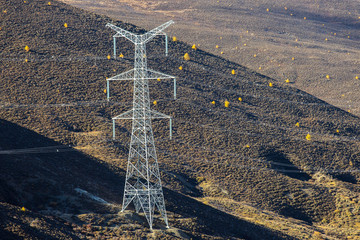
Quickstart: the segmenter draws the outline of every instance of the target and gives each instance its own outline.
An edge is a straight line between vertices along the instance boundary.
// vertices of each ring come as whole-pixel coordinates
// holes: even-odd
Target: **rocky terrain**
[[[118,50],[124,57],[111,58],[113,32],[104,26],[109,22],[136,33],[146,32],[143,28],[72,7],[56,1],[14,1],[0,0],[1,31],[1,51],[0,136],[1,230],[8,239],[18,238],[105,239],[151,238],[236,239],[323,239],[356,238],[360,235],[359,223],[359,118],[282,81],[271,78],[229,60],[209,53],[181,41],[170,41],[169,46],[169,57],[164,56],[164,38],[159,36],[147,45],[148,64],[150,68],[178,77],[178,98],[173,100],[172,83],[168,81],[155,81],[150,83],[151,99],[158,101],[152,108],[174,117],[174,140],[168,140],[168,122],[154,119],[153,126],[171,229],[165,230],[161,218],[157,217],[154,232],[150,231],[143,215],[135,213],[130,209],[120,214],[131,122],[118,120],[116,141],[112,141],[111,118],[131,108],[132,92],[131,82],[111,82],[111,100],[106,102],[106,77],[110,77],[132,68],[134,46],[123,38],[118,40]],[[189,53],[191,60],[185,62],[183,55]]]
[[[199,0],[195,1],[185,0],[104,0],[100,1],[88,0],[61,0],[65,2],[95,12],[105,14],[119,20],[150,28],[154,25],[173,19],[177,24],[167,31],[190,44],[196,44],[202,49],[219,56],[224,57],[258,72],[282,81],[288,80],[298,88],[347,111],[349,110],[359,116],[360,112],[360,102],[358,94],[360,73],[359,67],[360,5],[359,0],[317,0],[313,1],[297,0],[280,0],[276,1],[262,0],[253,1],[249,0]]]

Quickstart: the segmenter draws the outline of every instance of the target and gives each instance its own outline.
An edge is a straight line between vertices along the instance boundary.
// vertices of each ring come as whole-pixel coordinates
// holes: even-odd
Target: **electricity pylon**
[[[116,31],[115,37],[124,37],[135,44],[135,52],[134,69],[123,73],[112,78],[112,80],[134,80],[133,109],[113,118],[113,136],[115,139],[115,119],[132,119],[132,133],[129,152],[122,210],[123,212],[132,201],[138,214],[141,209],[144,213],[151,229],[152,229],[155,206],[158,209],[164,220],[168,228],[169,226],[166,211],[155,146],[151,123],[151,119],[156,118],[170,118],[170,138],[171,136],[171,117],[150,109],[150,102],[148,82],[149,79],[168,78],[176,78],[169,75],[147,69],[146,48],[146,44],[157,35],[163,34],[162,31],[174,22],[170,21],[142,35],[137,35],[108,23],[106,26]],[[176,92],[174,92],[174,99],[176,96]]]
[[[128,39],[133,42],[136,46],[142,42],[143,42],[142,46],[139,46],[138,50],[135,48],[135,54],[141,54],[142,50],[144,53],[143,55],[145,68],[147,64],[146,61],[146,46],[145,44],[157,35],[164,35],[166,40],[165,51],[166,56],[168,56],[168,39],[167,34],[163,32],[164,29],[174,22],[170,21],[152,30],[145,34],[141,35],[136,35],[125,30],[108,23],[106,26],[111,28],[118,32],[113,36],[114,54],[114,58],[116,58],[116,37],[124,37]],[[176,77],[169,75],[153,70],[144,68],[148,71],[145,71],[144,79],[149,79],[147,80],[155,79],[159,80],[166,79],[174,79],[173,87],[174,95],[174,99],[176,99]],[[136,65],[135,68],[110,78],[107,78],[107,87],[106,91],[107,95],[107,100],[110,101],[110,81],[125,80],[134,80],[135,74]],[[137,36],[138,39],[134,38],[129,36]],[[135,55],[135,65],[137,58]],[[138,66],[141,67],[140,63]]]

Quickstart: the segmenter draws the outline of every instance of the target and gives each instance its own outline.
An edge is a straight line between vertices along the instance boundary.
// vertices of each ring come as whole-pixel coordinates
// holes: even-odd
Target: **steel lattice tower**
[[[170,138],[171,136],[171,117],[150,109],[150,102],[148,82],[149,79],[159,79],[170,78],[174,79],[174,86],[176,85],[175,77],[151,70],[147,69],[146,48],[146,44],[157,35],[165,35],[162,31],[174,22],[170,21],[142,35],[137,35],[108,23],[106,26],[118,32],[114,37],[124,37],[135,44],[135,50],[134,69],[123,73],[111,78],[107,80],[107,89],[109,90],[109,80],[132,80],[134,81],[133,106],[131,110],[113,118],[113,136],[115,139],[115,119],[132,119],[132,133],[129,152],[122,210],[123,212],[132,201],[134,203],[136,212],[143,211],[151,229],[153,224],[153,219],[155,207],[159,210],[168,228],[168,222],[158,164],[151,122],[153,118],[170,118]],[[174,98],[176,95],[176,88],[174,87]],[[115,48],[115,39],[114,41],[114,50]]]

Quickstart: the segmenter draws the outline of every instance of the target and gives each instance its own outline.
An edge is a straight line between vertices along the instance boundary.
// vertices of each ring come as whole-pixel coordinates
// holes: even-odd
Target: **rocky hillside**
[[[134,45],[123,39],[118,41],[119,51],[125,58],[107,59],[112,51],[112,31],[104,27],[106,23],[111,22],[130,31],[140,33],[145,32],[141,28],[77,9],[55,1],[14,1],[0,0],[1,29],[0,34],[1,83],[0,104],[1,119],[0,129],[1,186],[0,198],[3,203],[2,228],[9,236],[73,238],[151,237],[166,238],[181,237],[210,239],[233,238],[245,239],[296,238],[319,236],[334,238],[358,234],[356,222],[359,218],[357,206],[360,156],[358,144],[359,118],[350,114],[297,89],[222,58],[210,54],[179,41],[169,43],[169,57],[164,57],[164,39],[159,37],[147,45],[149,67],[178,77],[178,99],[172,100],[172,83],[168,81],[150,82],[151,99],[157,101],[153,109],[174,116],[174,139],[169,141],[167,122],[155,120],[153,124],[171,229],[165,231],[159,218],[154,232],[149,231],[144,217],[130,210],[122,214],[118,214],[122,201],[122,194],[130,133],[130,122],[119,121],[117,127],[117,141],[111,141],[111,118],[131,108],[132,86],[130,82],[111,82],[111,100],[106,102],[105,79],[132,68]],[[189,53],[191,61],[183,61],[184,53]],[[228,107],[223,106],[226,100],[230,103]],[[49,228],[58,230],[49,232]]]
[[[172,19],[178,23],[167,31],[188,43],[200,45],[203,50],[226,58],[270,77],[284,81],[288,79],[294,86],[315,96],[329,103],[359,116],[360,112],[359,89],[359,65],[360,9],[358,0],[318,0],[314,1],[280,0],[276,1],[262,0],[233,0],[219,1],[199,0],[195,1],[189,0],[102,0],[98,1],[88,0],[60,0],[66,3],[98,13],[102,13],[122,21],[127,21],[140,26],[150,27]]]

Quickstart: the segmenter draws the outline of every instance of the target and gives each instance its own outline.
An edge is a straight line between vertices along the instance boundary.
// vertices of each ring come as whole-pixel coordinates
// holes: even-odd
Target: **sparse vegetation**
[[[188,53],[185,53],[184,56],[184,60],[189,61],[190,59],[190,57]]]
[[[204,177],[200,177],[200,176],[196,178],[197,182],[200,183],[206,180],[205,179]]]
[[[165,185],[165,197],[171,226],[175,227],[191,238],[219,239],[228,238],[263,239],[267,236],[283,239],[309,235],[317,231],[323,236],[338,238],[358,235],[358,209],[356,205],[359,201],[357,185],[360,176],[358,172],[359,162],[358,136],[360,131],[358,118],[290,86],[252,71],[242,66],[198,49],[191,52],[192,61],[184,61],[183,54],[192,47],[178,40],[169,42],[169,57],[164,57],[163,45],[152,42],[149,46],[149,65],[155,69],[179,77],[179,100],[172,101],[172,85],[166,81],[150,82],[150,87],[155,86],[150,99],[157,99],[156,110],[174,115],[174,141],[162,140],[168,134],[167,125],[159,121],[153,123],[163,181]],[[0,145],[1,151],[16,149],[38,149],[33,154],[1,154],[0,195],[3,206],[2,211],[14,216],[35,216],[20,222],[14,219],[1,228],[18,236],[60,236],[64,239],[77,238],[172,238],[181,234],[166,231],[150,233],[143,216],[130,212],[119,214],[125,174],[130,123],[124,122],[117,127],[118,137],[116,142],[111,141],[111,118],[131,107],[131,83],[114,83],[111,101],[107,102],[104,92],[105,78],[132,67],[131,55],[133,50],[127,41],[119,39],[123,58],[115,60],[105,57],[112,48],[112,34],[103,26],[112,19],[72,8],[54,0],[49,8],[46,1],[32,1],[24,5],[22,1],[5,1],[7,11],[21,13],[2,15],[4,22],[17,27],[2,29],[0,35],[3,44],[1,81],[2,91],[0,95],[1,106]],[[84,199],[73,191],[76,186],[87,190],[111,203],[106,206]],[[119,26],[141,33],[142,28],[116,21]],[[22,21],[36,26],[43,21],[44,26],[33,32],[29,26],[23,26]],[[31,45],[31,57],[24,51],[24,43]],[[311,131],[312,141],[305,140],[306,133]],[[22,211],[14,206],[23,206],[30,211]],[[40,233],[33,233],[32,228],[41,229]],[[69,24],[68,29],[63,26],[65,19]],[[334,129],[342,129],[335,136]],[[24,58],[30,57],[25,65]],[[270,15],[276,9],[271,7]],[[67,148],[69,144],[77,149]],[[161,227],[160,221],[154,225]]]

